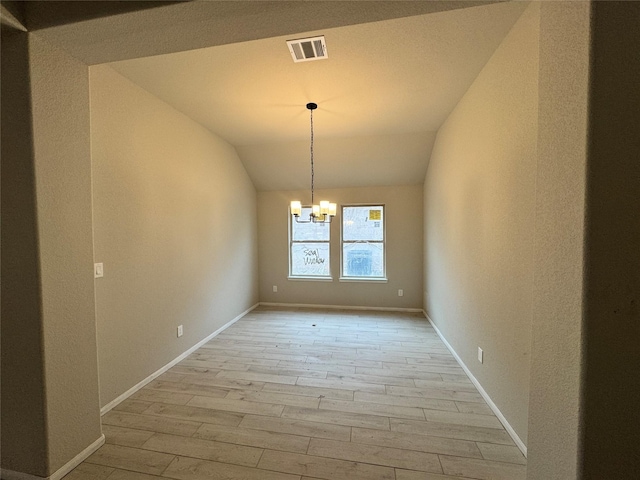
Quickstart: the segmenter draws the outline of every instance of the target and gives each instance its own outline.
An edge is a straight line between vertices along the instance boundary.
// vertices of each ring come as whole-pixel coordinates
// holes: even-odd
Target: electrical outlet
[[[100,278],[104,276],[104,270],[103,263],[95,263],[94,266],[94,278]]]
[[[398,295],[399,297],[403,297],[404,291],[403,293],[403,289],[399,289],[398,291]]]
[[[179,325],[177,328],[177,337],[181,337],[183,334],[183,325]]]
[[[275,285],[273,285],[273,291],[274,293],[278,291],[278,287]]]
[[[478,348],[478,361],[481,363],[483,363],[483,351],[479,346]]]

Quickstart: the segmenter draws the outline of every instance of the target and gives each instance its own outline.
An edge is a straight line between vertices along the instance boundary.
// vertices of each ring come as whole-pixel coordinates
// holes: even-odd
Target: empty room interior
[[[2,188],[1,475],[3,480],[152,480],[156,479],[367,480],[623,480],[640,478],[640,308],[640,32],[640,2],[577,1],[346,1],[2,2]]]

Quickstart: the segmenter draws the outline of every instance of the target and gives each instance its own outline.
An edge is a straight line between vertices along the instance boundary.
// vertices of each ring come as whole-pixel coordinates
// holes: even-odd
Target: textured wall
[[[316,192],[316,199],[328,199],[338,204],[379,203],[385,204],[386,226],[386,258],[387,283],[339,282],[340,268],[340,219],[337,215],[331,227],[331,270],[333,278],[332,282],[318,281],[288,280],[288,207],[291,200],[309,198],[309,191],[258,192],[260,280],[260,301],[265,302],[408,308],[422,308],[422,274],[422,186],[417,186],[353,188],[322,190]],[[398,289],[404,289],[404,297],[397,297]],[[278,293],[272,291],[272,285],[278,285]]]
[[[19,34],[9,40],[6,50],[3,41],[3,63],[12,79],[7,87],[17,87],[13,80],[24,85],[11,92],[8,108],[13,110],[9,124],[9,146],[3,145],[3,181],[12,185],[7,196],[3,193],[3,210],[7,199],[9,207],[9,251],[2,254],[11,257],[8,278],[3,264],[3,346],[10,345],[8,352],[3,351],[3,401],[3,450],[2,467],[8,469],[47,477],[101,437],[98,398],[94,289],[92,271],[91,184],[89,121],[88,71],[86,66],[36,36]],[[5,112],[3,83],[3,118]]]
[[[96,300],[101,396],[102,407],[257,302],[257,230],[255,190],[233,147],[106,66],[91,67],[91,112],[95,261],[104,263],[105,277],[96,280]],[[184,337],[176,338],[176,326],[184,324]]]
[[[88,67],[35,35],[30,35],[31,78],[36,186],[45,368],[45,380],[50,472],[56,471],[101,435],[97,404],[98,393],[96,347],[95,302],[92,261],[91,172],[89,126]]]
[[[425,214],[425,305],[429,315],[505,416],[525,445],[527,437],[533,274],[533,243],[535,227],[535,188],[538,88],[538,40],[539,6],[532,3],[516,23],[439,131],[424,184]],[[477,362],[477,347],[484,349],[484,364]]]
[[[9,33],[2,29],[2,105],[2,161],[1,165],[2,221],[1,341],[1,440],[2,468],[44,476],[47,472],[44,383],[44,361],[42,347],[41,300],[34,169],[33,157],[28,47],[28,34],[21,32]]]
[[[543,2],[541,7],[540,44],[538,166],[537,166],[534,304],[532,349],[528,478],[538,480],[566,480],[578,478],[577,468],[582,344],[583,272],[588,81],[589,70],[590,4],[586,2]]]

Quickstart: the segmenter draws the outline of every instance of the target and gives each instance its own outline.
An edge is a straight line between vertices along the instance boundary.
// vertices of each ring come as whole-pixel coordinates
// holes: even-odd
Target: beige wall
[[[8,274],[3,264],[3,310],[2,335],[3,347],[10,345],[9,352],[2,351],[2,468],[47,477],[101,437],[98,398],[94,288],[92,274],[91,181],[89,127],[88,69],[85,65],[33,34],[16,34],[5,48],[3,37],[3,79],[5,74],[24,85],[11,93],[19,97],[10,102],[12,126],[23,139],[10,138],[13,147],[6,150],[3,142],[3,185],[12,184],[9,197],[3,193],[3,211],[9,205],[9,243],[5,244],[5,219],[3,214],[3,259],[12,258]],[[5,63],[4,54],[8,53],[10,62]],[[3,81],[3,121],[5,113]]]
[[[310,191],[265,191],[258,194],[260,281],[260,299],[263,302],[404,308],[422,308],[422,186],[417,186],[349,188],[320,190],[316,192],[316,199],[328,199],[338,204],[379,203],[385,204],[386,226],[386,266],[388,283],[340,282],[340,219],[337,215],[331,227],[331,270],[333,277],[332,282],[288,280],[288,207],[291,200],[309,200]],[[398,297],[398,289],[404,289],[404,297]],[[277,294],[272,291],[274,284],[279,288]]]
[[[640,223],[639,219],[640,151],[640,100],[637,87],[640,74],[640,36],[636,27],[640,18],[640,5],[636,2],[552,2],[543,4],[541,20],[540,118],[534,327],[530,423],[531,447],[528,470],[530,480],[601,479],[636,479],[640,477],[640,441],[638,400],[640,381],[637,373],[640,362],[640,310]]]
[[[98,393],[97,380],[94,287],[92,280],[91,177],[89,122],[88,67],[32,34],[30,45],[34,143],[40,267],[42,296],[42,306],[49,450],[49,470],[54,472],[101,435],[96,402]]]
[[[2,75],[1,130],[2,136],[1,189],[2,201],[1,232],[2,238],[1,281],[1,383],[0,426],[2,468],[44,476],[47,472],[47,450],[42,332],[41,297],[37,229],[36,200],[30,102],[28,43],[28,34],[21,32],[6,32],[3,28],[1,44]]]
[[[439,131],[424,184],[425,216],[425,304],[428,314],[481,384],[525,444],[527,438],[530,353],[533,285],[533,245],[535,226],[535,175],[536,171],[538,47],[539,6],[533,3],[522,15]],[[484,364],[477,361],[477,347],[484,349]]]
[[[93,184],[94,254],[95,262],[104,262],[104,277],[96,280],[96,299],[101,405],[105,405],[154,372],[257,302],[257,234],[255,190],[233,147],[106,66],[94,66],[90,71]],[[176,326],[184,324],[184,337],[176,338]]]
[[[583,346],[583,299],[585,203],[587,116],[590,34],[590,4],[586,2],[545,2],[541,8],[538,159],[537,172],[534,300],[529,424],[530,430],[528,478],[532,480],[563,480],[581,478],[578,471],[580,415],[580,383]]]

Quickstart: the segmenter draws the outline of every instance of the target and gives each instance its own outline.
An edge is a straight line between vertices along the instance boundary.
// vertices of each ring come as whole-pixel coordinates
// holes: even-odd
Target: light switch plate
[[[177,328],[177,337],[181,337],[183,334],[183,325],[179,325]]]
[[[478,348],[478,361],[481,363],[483,363],[483,351],[479,346]]]
[[[95,263],[94,266],[94,278],[100,278],[104,276],[104,270],[103,263]]]

